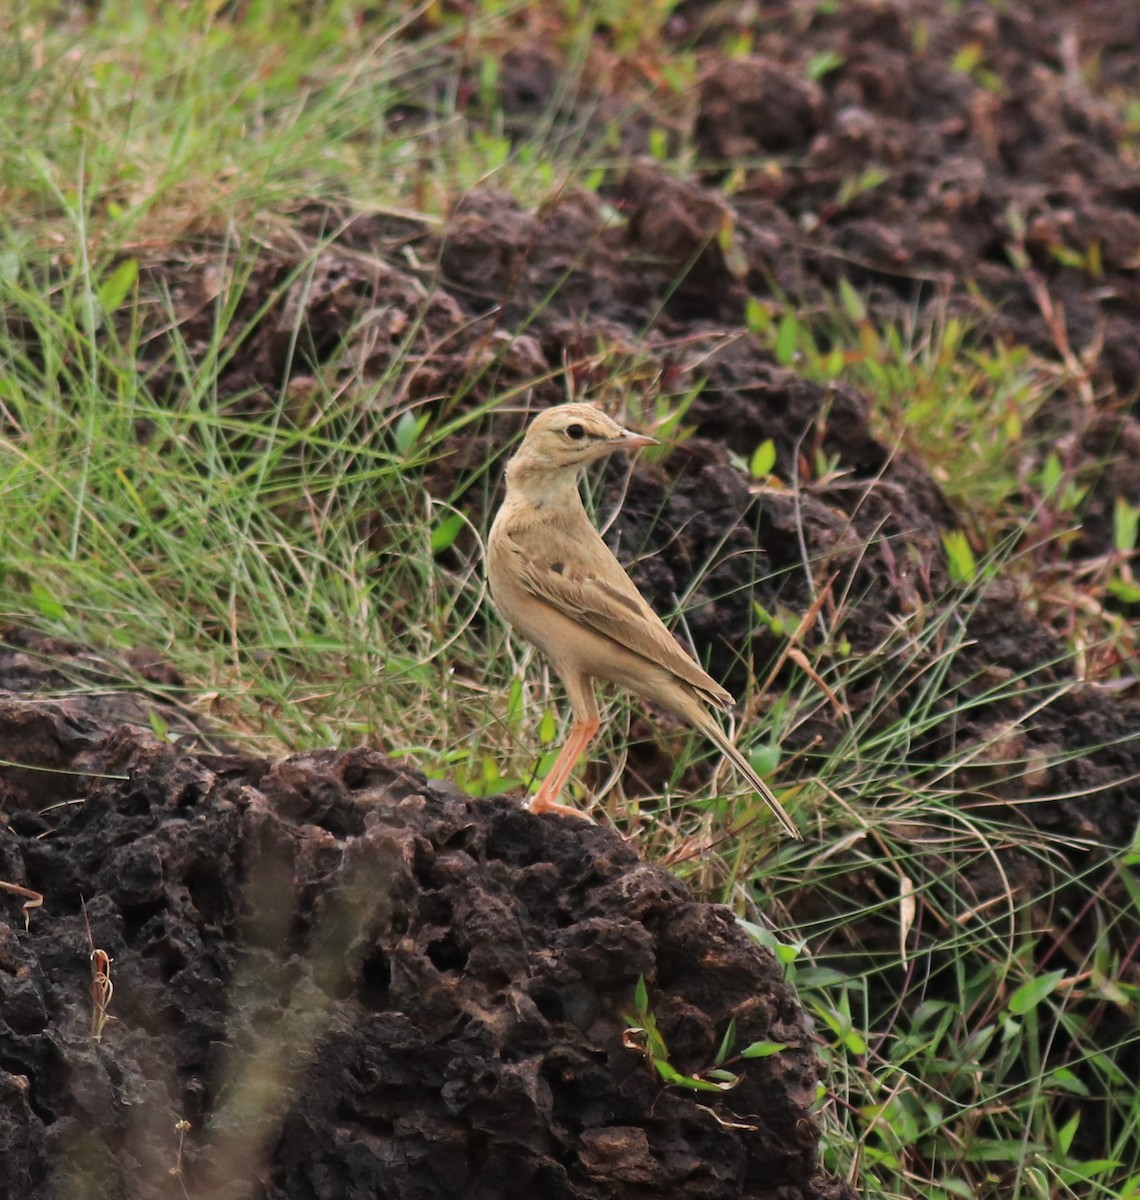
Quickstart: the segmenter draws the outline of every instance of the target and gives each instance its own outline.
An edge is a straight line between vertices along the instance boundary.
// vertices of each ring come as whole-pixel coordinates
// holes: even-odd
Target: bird
[[[529,806],[531,812],[586,816],[577,809],[556,803],[578,760],[601,728],[593,681],[609,682],[650,700],[690,724],[715,743],[767,805],[790,837],[801,839],[800,832],[760,776],[726,734],[707,706],[729,711],[735,703],[731,694],[709,676],[672,636],[605,543],[588,516],[579,491],[579,481],[586,466],[619,450],[635,450],[655,443],[655,439],[626,428],[590,403],[570,402],[545,409],[534,418],[505,470],[505,494],[487,537],[486,570],[492,601],[505,622],[544,653],[565,687],[573,717],[569,736]]]

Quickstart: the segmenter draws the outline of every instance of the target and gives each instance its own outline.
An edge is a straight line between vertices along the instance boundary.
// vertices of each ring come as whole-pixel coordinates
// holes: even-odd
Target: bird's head
[[[558,477],[559,482],[572,481],[587,464],[621,449],[627,450],[655,444],[655,439],[626,429],[604,413],[590,405],[582,403],[569,403],[545,410],[532,421],[518,450],[508,465],[508,482],[520,482],[524,476],[541,476]]]

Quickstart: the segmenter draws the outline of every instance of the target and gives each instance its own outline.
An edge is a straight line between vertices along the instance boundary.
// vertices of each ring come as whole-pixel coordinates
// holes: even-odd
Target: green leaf
[[[1113,596],[1127,604],[1140,603],[1140,586],[1118,576],[1113,576],[1106,585],[1107,589]]]
[[[432,553],[437,554],[450,548],[453,544],[464,524],[464,517],[458,513],[452,513],[439,523],[432,532],[430,542]]]
[[[138,260],[131,258],[123,261],[115,269],[100,285],[97,292],[97,298],[100,306],[104,313],[112,313],[118,310],[136,283],[139,271]]]
[[[967,43],[956,53],[951,61],[951,68],[957,72],[969,74],[974,71],[982,60],[984,53],[984,45],[980,42],[976,41]]]
[[[796,355],[796,351],[799,334],[799,324],[794,314],[788,312],[780,321],[778,329],[774,352],[778,364],[786,366],[792,363]]]
[[[763,1058],[772,1056],[786,1049],[788,1043],[764,1041],[758,1041],[750,1044],[739,1052],[742,1058]]]
[[[637,984],[635,988],[634,1001],[635,1007],[639,1013],[644,1013],[648,1011],[648,991],[646,982],[644,976],[639,976]]]
[[[862,1035],[853,1030],[850,1030],[840,1038],[841,1043],[848,1052],[854,1055],[862,1057],[868,1053],[869,1047]]]
[[[396,447],[401,456],[407,457],[415,445],[427,424],[429,417],[426,413],[417,417],[408,409],[397,420],[393,428],[393,435]]]
[[[832,379],[838,378],[844,371],[846,364],[845,352],[841,346],[834,346],[822,361],[820,365],[827,378]]]
[[[1114,503],[1114,549],[1123,554],[1128,554],[1137,548],[1138,533],[1140,535],[1140,507],[1136,507],[1127,502],[1122,496],[1116,495]]]
[[[1022,1141],[1015,1138],[1004,1140],[985,1138],[977,1138],[965,1146],[962,1152],[962,1161],[980,1163],[1017,1163],[1026,1161],[1027,1156],[1033,1157],[1047,1153],[1047,1148],[1039,1143]]]
[[[1078,1096],[1087,1097],[1091,1096],[1091,1091],[1085,1082],[1078,1077],[1074,1072],[1067,1068],[1062,1067],[1055,1070],[1049,1074],[1047,1078],[1049,1085]]]
[[[1132,1174],[1120,1189],[1115,1200],[1140,1200],[1140,1174]]]
[[[846,61],[843,55],[833,50],[827,50],[811,56],[808,60],[805,68],[808,78],[813,81],[817,81],[826,75],[842,66]]]
[[[755,478],[759,479],[767,477],[771,472],[777,461],[777,450],[774,440],[768,438],[758,446],[750,459],[749,468],[751,475]]]
[[[748,752],[746,756],[750,764],[762,777],[772,774],[778,766],[780,759],[780,748],[772,743],[757,743]]]
[[[721,1042],[720,1046],[714,1059],[715,1065],[719,1066],[724,1062],[731,1050],[735,1042],[737,1025],[735,1016],[730,1021]]]
[[[493,106],[497,93],[499,78],[499,61],[494,55],[485,55],[481,60],[479,66],[479,92],[481,100],[488,107]]]
[[[1110,1177],[1124,1164],[1119,1160],[1105,1158],[1076,1162],[1071,1162],[1062,1167],[1058,1176],[1061,1181],[1069,1185],[1102,1177]]]
[[[946,1195],[956,1197],[960,1200],[976,1200],[977,1193],[974,1188],[969,1182],[944,1177],[940,1182]]]
[[[761,925],[737,917],[737,922],[751,938],[769,950],[781,965],[789,965],[795,962],[799,954],[797,947],[792,944],[781,942],[775,933]]]
[[[641,1014],[643,1022],[642,1030],[646,1036],[648,1056],[652,1059],[659,1059],[667,1062],[669,1057],[669,1051],[661,1034],[657,1027],[653,1014],[647,1011]]]
[[[557,733],[557,724],[553,709],[548,709],[543,713],[538,732],[538,738],[541,744],[548,745],[554,741]]]
[[[675,1084],[680,1082],[684,1078],[680,1072],[669,1063],[667,1059],[661,1058],[653,1058],[652,1063],[653,1067],[664,1081],[668,1083]]]
[[[1068,1155],[1074,1138],[1080,1123],[1080,1113],[1078,1112],[1063,1126],[1058,1130],[1057,1137],[1058,1145],[1064,1155]]]
[[[771,314],[766,306],[753,296],[748,296],[745,307],[745,323],[750,332],[757,334],[765,333],[771,326]]]
[[[517,730],[521,722],[524,704],[524,692],[522,680],[516,676],[512,681],[508,691],[506,715],[506,722],[509,729]]]
[[[777,615],[771,614],[757,601],[753,601],[753,610],[758,619],[770,630],[778,636],[782,636],[786,631],[786,625]]]
[[[1042,493],[1045,498],[1050,497],[1058,488],[1062,480],[1064,471],[1059,456],[1055,451],[1051,451],[1047,457],[1041,469],[1040,476]]]
[[[798,957],[798,952],[795,946],[784,943],[777,943],[769,948],[781,966],[788,966],[794,963]]]
[[[809,967],[799,968],[797,975],[797,984],[801,989],[811,987],[823,989],[839,987],[850,982],[849,976],[833,968],[827,967]]]
[[[1100,241],[1094,238],[1089,242],[1085,263],[1085,268],[1089,276],[1095,279],[1100,279],[1104,275],[1103,254]]]
[[[845,276],[840,276],[838,283],[838,289],[840,302],[844,312],[851,321],[857,324],[867,319],[867,312],[865,304],[862,298]]]
[[[976,578],[976,562],[965,532],[961,530],[953,530],[943,533],[942,540],[947,557],[948,569],[952,581],[957,584],[968,584]]]
[[[559,751],[555,748],[541,755],[535,770],[535,776],[536,780],[544,779],[550,772],[558,758]]]
[[[1011,1013],[1018,1016],[1026,1014],[1035,1008],[1056,989],[1066,973],[1062,970],[1056,970],[1030,980],[1015,990],[1010,997],[1007,1006]]]
[[[51,619],[64,619],[67,611],[63,603],[59,600],[41,584],[33,583],[30,590],[32,599],[40,614]]]
[[[693,1076],[683,1075],[674,1071],[674,1078],[667,1080],[674,1086],[688,1090],[719,1093],[728,1090],[731,1084],[723,1083],[716,1083]]]

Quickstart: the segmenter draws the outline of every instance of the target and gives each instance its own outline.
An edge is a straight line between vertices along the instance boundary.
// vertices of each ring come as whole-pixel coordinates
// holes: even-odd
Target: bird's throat
[[[581,504],[578,488],[579,469],[553,469],[547,464],[539,463],[519,454],[508,463],[505,476],[509,495],[512,500],[529,504],[540,510]]]

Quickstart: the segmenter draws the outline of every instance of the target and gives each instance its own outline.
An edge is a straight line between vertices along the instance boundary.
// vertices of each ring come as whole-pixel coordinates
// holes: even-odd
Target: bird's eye
[[[572,440],[580,440],[585,434],[585,430],[581,424],[576,423],[569,425],[566,429],[566,433]]]

